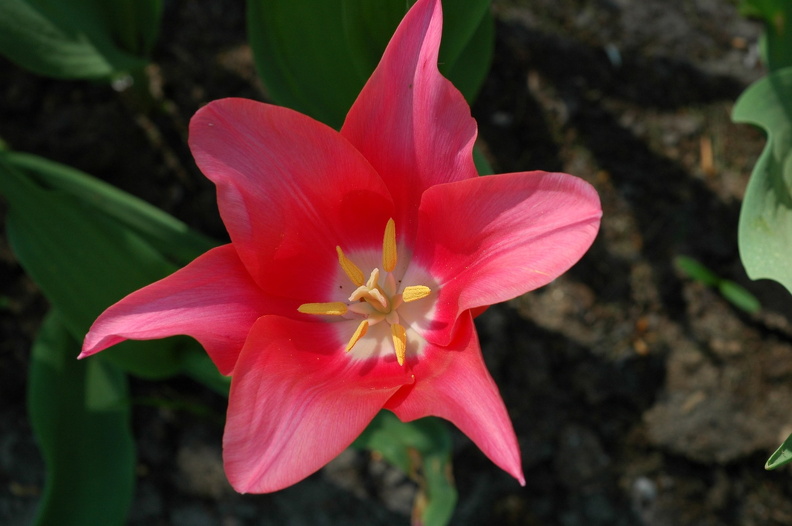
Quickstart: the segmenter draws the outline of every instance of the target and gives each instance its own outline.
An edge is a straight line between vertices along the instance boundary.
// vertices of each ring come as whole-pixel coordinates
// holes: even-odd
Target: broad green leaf
[[[104,21],[115,41],[121,49],[141,57],[149,56],[159,35],[163,6],[162,0],[91,0],[91,8],[101,12]]]
[[[761,39],[762,57],[770,71],[775,71],[785,67],[792,66],[792,2],[788,0],[743,0],[740,8],[743,15],[762,19],[765,23],[765,31]]]
[[[187,225],[156,207],[117,188],[78,170],[34,155],[12,152],[0,152],[0,157],[4,157],[10,165],[25,173],[46,188],[61,190],[95,207],[98,211],[115,219],[138,234],[155,248],[179,266],[186,264],[201,254],[218,245],[216,242],[190,229]]]
[[[217,244],[190,229],[184,224],[153,206],[75,169],[36,156],[10,152],[0,152],[0,194],[5,194],[11,206],[9,217],[9,234],[20,261],[53,304],[61,309],[74,337],[81,338],[99,313],[126,294],[168,274],[177,268],[170,263],[182,266]],[[124,342],[102,356],[133,374],[148,378],[163,378],[182,372],[222,394],[228,394],[228,379],[220,375],[209,358],[193,340],[183,337],[143,342]],[[21,229],[15,237],[14,228]]]
[[[415,0],[404,2],[389,1],[375,2],[368,0],[340,0],[343,16],[343,26],[340,32],[346,37],[343,41],[345,45],[344,51],[349,50],[349,55],[356,68],[358,79],[364,83],[378,64],[391,37],[410,6],[414,4]]]
[[[384,459],[399,468],[418,483],[419,491],[413,510],[413,524],[440,525],[448,524],[455,508],[457,497],[451,474],[451,439],[446,425],[436,418],[426,418],[403,424],[392,412],[382,410],[374,420],[354,443],[353,447],[375,451],[382,455]]]
[[[191,352],[184,355],[182,359],[182,364],[183,372],[195,380],[218,393],[218,394],[228,397],[230,389],[231,377],[221,375],[214,364],[205,352],[197,353]]]
[[[792,292],[792,185],[792,66],[773,73],[753,84],[740,96],[733,110],[732,118],[735,122],[750,123],[760,126],[767,132],[767,143],[755,166],[748,184],[740,215],[738,237],[740,256],[750,279],[768,278],[779,282]]]
[[[399,0],[248,0],[248,35],[258,70],[274,102],[293,108],[337,128],[341,125],[349,108],[377,64],[390,38],[413,1]],[[445,19],[440,56],[440,68],[470,101],[478,91],[489,67],[493,43],[492,22],[488,0],[447,0],[443,2]]]
[[[52,305],[60,311],[64,323],[75,339],[81,340],[91,324],[104,309],[127,294],[170,273],[176,269],[138,235],[124,227],[111,217],[97,212],[94,208],[61,191],[42,189],[0,156],[0,194],[5,196],[10,206],[6,222],[9,242],[20,263],[41,289]],[[118,346],[108,357],[131,372],[145,377],[158,378],[172,375],[180,370],[182,349],[188,342],[184,340],[158,340],[149,342],[127,342]]]
[[[59,315],[54,310],[46,318],[32,349],[28,387],[28,410],[31,424],[47,468],[45,486],[34,525],[41,526],[123,525],[133,497],[135,478],[135,450],[131,434],[129,401],[126,375],[106,360],[96,359],[79,361],[75,359],[81,347],[62,322]]]
[[[67,79],[86,78],[107,78],[118,74],[143,68],[147,62],[144,58],[150,50],[158,32],[162,9],[161,0],[1,0],[0,5],[0,53],[22,66],[38,74]]]
[[[479,174],[482,175],[490,175],[494,173],[494,170],[486,157],[480,150],[478,147],[474,147],[473,151],[473,155],[474,163]]]
[[[344,39],[342,17],[341,0],[247,0],[247,30],[257,69],[273,101],[311,116],[338,129],[365,79],[357,72]]]
[[[769,458],[766,463],[765,469],[772,470],[787,464],[792,461],[792,435],[790,435]]]
[[[440,66],[444,73],[465,96],[468,101],[472,103],[476,98],[481,87],[485,80],[490,68],[494,46],[495,33],[494,28],[494,21],[489,11],[486,10],[477,28],[460,53],[460,59],[450,63],[446,67]]]

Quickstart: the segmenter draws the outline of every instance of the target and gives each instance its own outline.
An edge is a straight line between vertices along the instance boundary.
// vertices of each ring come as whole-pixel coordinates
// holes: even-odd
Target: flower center
[[[386,226],[383,242],[382,269],[374,268],[367,279],[358,266],[347,258],[340,247],[336,247],[339,263],[343,271],[356,287],[346,302],[308,303],[300,305],[298,311],[306,314],[363,317],[346,346],[346,352],[351,351],[361,338],[363,338],[370,327],[384,321],[389,325],[394,349],[399,365],[403,365],[406,357],[407,340],[406,329],[400,322],[398,308],[404,304],[425,298],[431,294],[431,289],[423,285],[408,286],[400,291],[393,273],[398,261],[395,226],[395,221],[391,217]]]

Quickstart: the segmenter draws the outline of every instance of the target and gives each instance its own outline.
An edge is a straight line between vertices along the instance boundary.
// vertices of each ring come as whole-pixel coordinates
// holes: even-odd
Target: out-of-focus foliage
[[[0,3],[0,53],[21,66],[41,75],[67,79],[92,79],[107,78],[143,68],[159,33],[163,0],[3,0]]]
[[[763,128],[767,133],[767,143],[752,172],[741,210],[738,236],[740,255],[749,277],[753,279],[768,278],[780,282],[792,293],[792,188],[792,66],[774,72],[749,87],[738,99],[732,117],[734,121],[754,124]]]
[[[677,256],[674,261],[677,267],[684,273],[691,278],[705,285],[718,289],[722,296],[738,308],[750,313],[756,313],[762,308],[757,298],[740,285],[730,280],[722,278],[716,274],[711,270],[696,260],[686,256]]]
[[[765,22],[765,31],[761,38],[760,44],[763,60],[770,71],[775,71],[782,68],[792,66],[792,3],[788,0],[743,0],[740,9],[742,14],[749,17],[761,19]]]
[[[76,170],[33,156],[0,151],[0,194],[8,200],[9,210],[6,222],[9,241],[20,263],[34,280],[51,303],[61,314],[61,321],[76,340],[81,341],[94,319],[107,307],[128,293],[167,275],[213,245],[211,241],[191,231],[183,224],[155,207]],[[168,339],[145,342],[125,342],[106,358],[130,373],[149,378],[163,378],[189,369],[202,370],[194,361],[185,362],[186,355],[196,353],[209,360],[192,341],[184,339]]]
[[[295,109],[339,129],[346,113],[377,64],[398,23],[413,3],[400,0],[248,0],[248,34],[258,71],[275,103]],[[440,69],[471,102],[475,98],[489,68],[494,42],[493,20],[489,8],[490,0],[443,0],[445,18],[440,56]]]
[[[35,525],[83,526],[91,524],[112,526],[124,524],[132,500],[135,478],[135,451],[130,422],[130,407],[126,376],[121,370],[104,360],[79,361],[75,359],[80,349],[80,342],[72,336],[56,312],[51,312],[45,321],[33,346],[28,385],[28,411],[33,429],[47,467],[47,475]]]
[[[450,522],[457,500],[457,493],[453,482],[451,466],[451,439],[446,425],[434,418],[426,418],[403,424],[395,415],[388,411],[382,411],[352,446],[373,451],[381,455],[385,460],[398,467],[418,483],[419,491],[413,508],[413,524],[437,525],[442,526]]]

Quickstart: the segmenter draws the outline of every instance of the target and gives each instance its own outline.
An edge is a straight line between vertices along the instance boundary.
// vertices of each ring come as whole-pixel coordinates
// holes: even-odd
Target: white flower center
[[[408,303],[425,298],[433,292],[429,287],[422,285],[407,286],[399,293],[397,283],[393,273],[398,260],[395,230],[395,222],[391,218],[386,225],[383,244],[382,268],[385,273],[383,277],[379,268],[374,268],[367,281],[359,267],[346,257],[340,247],[336,247],[340,266],[346,275],[356,287],[346,302],[308,303],[302,305],[297,309],[302,313],[320,315],[344,316],[349,313],[363,318],[349,340],[345,350],[351,351],[360,339],[364,337],[370,327],[384,321],[389,325],[394,349],[399,365],[404,365],[407,348],[407,330],[400,322],[398,310],[404,303]]]

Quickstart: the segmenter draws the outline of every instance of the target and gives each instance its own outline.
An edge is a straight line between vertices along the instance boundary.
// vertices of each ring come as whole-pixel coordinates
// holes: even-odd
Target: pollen
[[[361,321],[357,328],[353,334],[346,347],[346,352],[350,352],[355,345],[366,333],[368,329],[369,325],[368,320],[363,319],[365,320]]]
[[[391,325],[392,338],[395,352],[399,365],[403,365],[406,357],[406,331],[404,327],[398,324]]]
[[[347,310],[347,306],[345,303],[337,302],[332,302],[328,303],[309,303],[303,304],[298,307],[298,311],[305,314],[324,315],[336,315],[338,316],[346,314]]]
[[[424,298],[431,294],[431,288],[421,285],[416,286],[410,286],[405,288],[402,294],[402,298],[404,302],[410,302]]]
[[[333,316],[348,320],[359,320],[358,324],[345,347],[347,352],[353,351],[357,344],[366,337],[370,327],[383,322],[389,326],[393,349],[398,365],[404,366],[408,356],[408,327],[401,323],[398,309],[405,304],[429,297],[433,293],[429,286],[421,285],[410,285],[399,290],[401,283],[394,274],[399,261],[395,221],[391,218],[386,224],[382,244],[382,266],[371,270],[367,280],[362,269],[347,257],[340,246],[336,247],[339,264],[343,272],[356,288],[347,299],[347,302],[306,303],[299,306],[298,311],[305,314]],[[369,337],[376,346],[381,345],[382,333]]]
[[[395,227],[395,222],[391,217],[386,226],[383,243],[383,256],[382,260],[383,268],[388,273],[393,272],[396,266],[398,260],[397,255],[397,251]]]
[[[352,282],[357,286],[364,285],[365,281],[363,272],[351,261],[345,256],[341,248],[337,246],[336,249],[338,256],[340,266]]]

